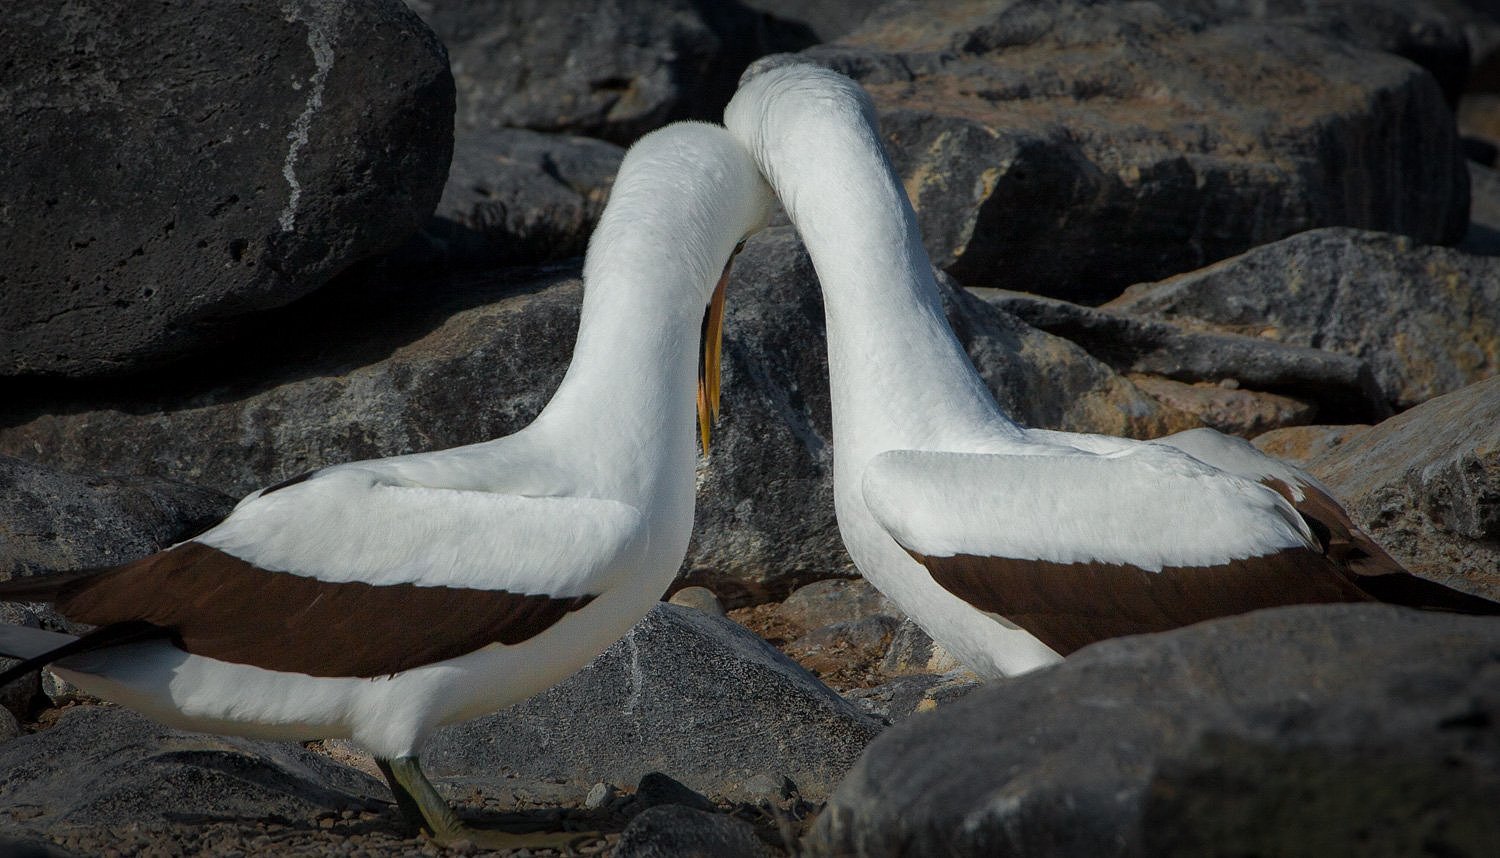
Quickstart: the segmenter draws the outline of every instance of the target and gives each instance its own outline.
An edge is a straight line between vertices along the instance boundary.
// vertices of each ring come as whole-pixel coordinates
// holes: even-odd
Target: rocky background
[[[789,51],[855,76],[875,95],[886,141],[918,211],[955,328],[1000,401],[1029,425],[1146,437],[1207,424],[1309,468],[1413,572],[1495,598],[1500,584],[1500,9],[1488,0],[1009,0],[921,3],[892,0],[531,0],[122,4],[18,2],[6,10],[0,141],[0,575],[108,565],[172,544],[226,512],[239,494],[320,465],[480,441],[524,426],[547,400],[570,355],[581,290],[579,261],[626,144],[675,118],[716,120],[747,62]],[[1494,622],[1363,606],[1283,609],[1092,647],[1052,670],[982,688],[854,572],[836,536],[820,294],[797,235],[781,219],[747,245],[729,288],[723,421],[701,473],[697,531],[673,598],[581,674],[527,703],[441,734],[425,757],[443,792],[481,821],[520,818],[606,832],[581,851],[622,855],[1499,855],[1500,843],[1500,626]],[[367,756],[338,742],[293,746],[177,733],[84,697],[46,672],[0,691],[0,850],[10,854],[436,854],[403,830]],[[41,606],[3,606],[4,621],[63,625]]]

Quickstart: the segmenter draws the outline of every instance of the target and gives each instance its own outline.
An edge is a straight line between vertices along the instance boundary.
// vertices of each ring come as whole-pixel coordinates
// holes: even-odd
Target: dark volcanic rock
[[[1136,285],[1108,306],[1118,312],[1217,325],[1253,336],[1350,355],[1367,362],[1386,398],[1401,409],[1500,373],[1500,259],[1472,255],[1444,247],[1419,246],[1401,236],[1339,228],[1310,231],[1253,250],[1210,267],[1158,283]]]
[[[1466,168],[1442,88],[1419,66],[1351,42],[1344,26],[1337,38],[1274,17],[1257,22],[1229,9],[1240,4],[1088,2],[1082,0],[946,3],[940,15],[918,2],[885,10],[835,44],[811,48],[801,56],[851,74],[875,96],[885,138],[914,203],[933,259],[967,286],[997,286],[1077,299],[1104,300],[1129,284],[1179,273],[1311,227],[1345,225],[1407,233],[1423,241],[1457,241],[1464,233],[1468,206]]]
[[[60,388],[63,401],[34,402],[28,419],[13,409],[10,419],[27,421],[1,432],[0,452],[42,460],[65,469],[164,475],[218,488],[237,496],[325,464],[461,445],[514,432],[534,418],[562,378],[576,334],[581,286],[574,268],[536,274],[518,282],[485,274],[457,280],[451,286],[417,281],[383,290],[360,285],[315,296],[287,312],[274,314],[267,333],[239,351],[239,362],[217,365],[211,374],[103,390]]]
[[[1494,169],[1469,161],[1469,170],[1471,181],[1471,202],[1469,230],[1459,248],[1465,252],[1485,256],[1500,256],[1500,174]],[[1496,119],[1500,121],[1500,96],[1496,96]]]
[[[898,619],[904,617],[899,608],[863,578],[850,579],[828,579],[811,583],[792,592],[779,607],[781,617],[806,632],[837,623],[861,620],[869,617],[882,616]]]
[[[438,217],[427,230],[444,243],[449,263],[459,267],[502,267],[536,263],[582,255],[603,208],[625,150],[600,140],[511,129],[461,133],[456,137],[452,167],[437,210]]]
[[[1363,359],[1301,344],[1291,345],[1260,337],[1201,330],[1114,310],[1114,306],[1091,308],[1041,296],[995,289],[974,289],[974,293],[992,305],[1013,314],[1026,323],[1079,344],[1092,355],[1120,371],[1158,375],[1181,382],[1216,382],[1231,379],[1242,386],[1289,395],[1316,404],[1320,412],[1332,418],[1387,417],[1390,408]]]
[[[925,712],[958,700],[982,686],[982,681],[965,668],[943,675],[924,673],[902,675],[882,685],[845,691],[844,696],[870,714],[892,724],[920,712]]]
[[[1364,431],[1308,463],[1307,468],[1327,484],[1348,509],[1354,521],[1370,532],[1395,558],[1413,572],[1500,600],[1500,378],[1493,378],[1430,401]]]
[[[649,772],[660,771],[698,791],[714,796],[755,799],[789,776],[809,798],[825,797],[880,727],[793,662],[732,621],[677,606],[659,605],[625,637],[577,674],[552,689],[504,711],[440,731],[422,757],[429,773],[459,780],[482,773],[512,772],[523,778],[560,778],[576,784],[580,794],[597,781],[632,784]]]
[[[0,576],[7,579],[42,572],[106,567],[144,556],[204,530],[230,512],[234,500],[220,493],[171,480],[142,477],[81,477],[0,455]]]
[[[144,477],[81,477],[0,455],[0,580],[46,572],[105,567],[142,557],[191,536],[217,522],[232,509],[233,500],[216,492],[164,479]],[[53,628],[75,629],[50,607],[37,606],[38,614],[16,604],[0,604],[0,622],[34,626],[40,622]],[[0,690],[0,705],[25,716],[39,688],[35,674],[27,674]],[[15,663],[0,657],[0,668]]]
[[[1106,641],[1083,650],[1054,668],[986,686],[954,704],[896,725],[872,744],[824,810],[812,837],[815,854],[874,856],[1102,856],[1292,855],[1323,856],[1493,855],[1500,834],[1500,680],[1500,624],[1491,619],[1419,612],[1386,606],[1342,605],[1267,610],[1162,634]]]
[[[741,0],[747,7],[807,26],[819,42],[831,41],[853,30],[882,7],[892,4],[893,0]]]
[[[458,92],[458,126],[473,129],[512,127],[579,133],[623,144],[671,120],[685,118],[715,119],[733,92],[738,76],[748,62],[768,52],[800,49],[816,41],[806,27],[761,14],[728,0],[407,0],[448,45]]]
[[[616,858],[769,858],[771,851],[757,836],[748,823],[724,814],[707,812],[677,805],[650,808],[636,816],[625,829],[611,854]]]
[[[389,792],[375,779],[297,746],[184,732],[160,726],[124,709],[86,705],[68,710],[52,728],[0,745],[0,808],[10,812],[7,826],[17,831],[42,832],[81,827],[106,829],[116,826],[170,822],[278,818],[299,821],[314,829],[318,815],[346,810],[377,809],[389,801]]]
[[[944,674],[961,668],[959,662],[939,645],[919,626],[908,618],[898,626],[881,664],[881,672],[887,676],[894,677],[929,674]]]
[[[0,134],[0,258],[0,375],[34,374],[88,376],[128,371],[216,343],[248,313],[283,305],[319,287],[351,263],[399,244],[429,215],[441,189],[451,150],[452,83],[442,45],[396,0],[352,4],[258,0],[227,9],[201,2],[151,5],[92,3],[68,6],[25,0],[6,9],[8,57],[0,94],[0,113],[9,118]]]

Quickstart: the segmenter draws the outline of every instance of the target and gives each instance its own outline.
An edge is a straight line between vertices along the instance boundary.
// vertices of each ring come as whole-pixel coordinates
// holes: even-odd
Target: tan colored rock
[[[1368,425],[1341,425],[1325,426],[1314,425],[1310,426],[1293,426],[1270,430],[1252,439],[1252,444],[1267,454],[1299,466],[1304,466],[1313,459],[1338,447],[1367,429]]]
[[[1370,428],[1310,462],[1307,467],[1343,501],[1351,516],[1412,572],[1495,599],[1500,597],[1500,378],[1493,378],[1435,399]]]
[[[717,616],[725,616],[724,606],[711,589],[699,586],[688,586],[677,591],[667,600],[672,604],[696,609]]]
[[[1172,409],[1192,415],[1205,425],[1225,433],[1250,438],[1272,429],[1305,423],[1312,419],[1314,408],[1309,404],[1290,397],[1208,383],[1188,384],[1150,375],[1129,375],[1128,379],[1140,389]]]

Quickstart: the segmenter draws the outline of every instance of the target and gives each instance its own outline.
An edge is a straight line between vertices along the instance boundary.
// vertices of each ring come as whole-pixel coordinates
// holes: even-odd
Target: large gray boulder
[[[738,75],[748,62],[768,52],[800,49],[816,41],[807,27],[757,12],[731,0],[407,0],[448,45],[458,90],[457,125],[468,130],[513,127],[584,134],[623,144],[671,120],[686,118],[715,119],[733,92]]]
[[[16,403],[0,451],[81,473],[100,471],[169,477],[216,488],[236,496],[326,464],[464,444],[514,432],[534,418],[562,377],[576,333],[581,287],[574,267],[514,281],[485,274],[448,285],[427,281],[408,281],[383,287],[364,284],[315,296],[295,309],[268,315],[265,335],[248,339],[233,362],[218,365],[208,377],[168,378],[153,386],[77,393],[61,387],[61,398]]]
[[[1359,433],[1306,464],[1344,504],[1354,521],[1373,534],[1379,543],[1412,572],[1495,599],[1500,599],[1500,376],[1432,400]]]
[[[1135,285],[1107,306],[1116,312],[1218,328],[1300,347],[1312,347],[1355,357],[1368,364],[1383,395],[1398,410],[1500,373],[1500,258],[1472,255],[1445,247],[1420,246],[1403,236],[1341,228],[1313,230],[1257,248],[1204,269],[1156,283]]]
[[[1500,834],[1500,621],[1462,617],[1385,606],[1341,605],[1276,609],[1207,623],[1169,633],[1112,640],[1086,648],[1055,667],[983,688],[952,704],[897,724],[872,743],[820,816],[810,843],[814,854],[850,856],[1136,856],[1257,855],[1326,856],[1493,855]]]
[[[593,783],[634,784],[649,772],[660,771],[707,795],[755,801],[777,791],[788,776],[808,799],[825,798],[882,725],[817,681],[812,675],[735,622],[676,605],[659,605],[627,635],[580,672],[551,689],[499,713],[440,731],[424,750],[424,766],[435,777],[464,782],[509,775],[525,779],[561,779],[574,784],[581,795]]]
[[[1245,387],[1293,396],[1313,405],[1324,419],[1366,419],[1389,416],[1390,406],[1363,358],[1302,345],[1293,345],[1261,337],[1215,331],[1131,313],[1112,304],[1097,309],[1026,293],[981,288],[970,290],[991,305],[1017,316],[1028,324],[1076,343],[1120,372],[1153,374],[1185,383],[1231,381]]]
[[[456,137],[452,166],[428,234],[439,241],[447,263],[454,268],[519,266],[582,255],[602,211],[625,150],[601,140],[517,129],[463,132]]]
[[[1280,17],[1246,18],[1242,4],[1091,2],[1076,0],[946,4],[940,16],[918,2],[883,8],[852,33],[799,56],[844,71],[862,82],[874,96],[886,141],[916,207],[928,249],[936,261],[966,286],[997,286],[1075,299],[1106,300],[1128,285],[1186,271],[1311,227],[1345,225],[1405,233],[1425,242],[1456,242],[1464,233],[1468,204],[1464,160],[1443,91],[1422,67],[1350,40],[1348,27],[1327,27],[1337,37]]]
[[[295,745],[191,733],[157,725],[130,711],[113,707],[83,706],[67,710],[51,728],[0,744],[0,808],[7,812],[7,827],[15,832],[60,832],[69,828],[110,829],[197,820],[239,821],[271,818],[311,820],[321,814],[380,809],[390,800],[388,790],[376,779]]]
[[[0,580],[38,573],[104,567],[142,557],[196,534],[221,519],[233,506],[232,498],[205,488],[161,478],[88,476],[66,473],[7,456],[0,456]]]
[[[127,372],[217,344],[248,314],[286,304],[318,288],[351,263],[391,248],[415,231],[431,212],[442,186],[451,151],[452,81],[442,45],[399,0],[356,3],[252,1],[229,8],[208,1],[145,5],[87,1],[60,11],[56,3],[22,0],[6,8],[7,65],[0,87],[0,113],[8,117],[0,136],[0,239],[0,377],[29,374],[94,376]]]

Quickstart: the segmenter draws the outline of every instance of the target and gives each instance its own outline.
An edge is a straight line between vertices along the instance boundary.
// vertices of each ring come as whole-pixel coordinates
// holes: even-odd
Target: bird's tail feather
[[[1500,602],[1464,592],[1405,572],[1356,576],[1355,585],[1379,601],[1391,604],[1477,615],[1500,615]]]
[[[0,626],[0,653],[21,658],[18,664],[0,673],[0,687],[29,672],[68,656],[148,640],[170,637],[170,630],[142,621],[129,621],[101,627],[80,637],[18,626]]]
[[[77,640],[77,636],[30,627],[11,625],[0,625],[0,656],[22,659],[28,659],[56,649]]]

